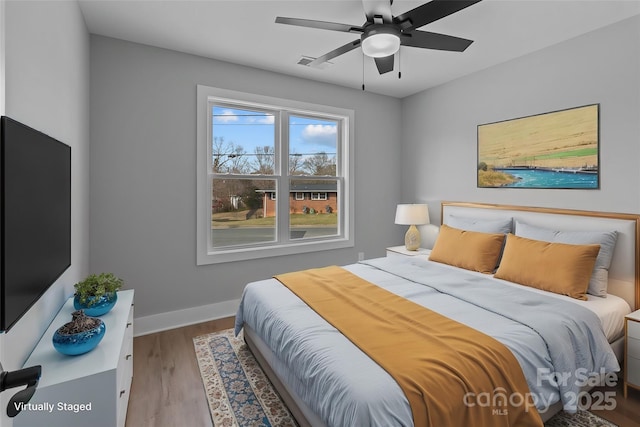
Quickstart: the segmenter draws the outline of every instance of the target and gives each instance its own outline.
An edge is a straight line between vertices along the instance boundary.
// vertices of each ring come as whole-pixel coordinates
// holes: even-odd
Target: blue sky
[[[255,147],[268,145],[273,146],[274,134],[274,117],[259,111],[244,110],[219,106],[214,106],[212,110],[213,116],[213,137],[224,137],[225,142],[232,142],[236,145],[241,145],[247,153],[254,153]],[[291,116],[290,131],[290,153],[313,154],[320,152],[324,152],[332,156],[336,154],[337,126],[336,121],[320,120],[297,116]]]

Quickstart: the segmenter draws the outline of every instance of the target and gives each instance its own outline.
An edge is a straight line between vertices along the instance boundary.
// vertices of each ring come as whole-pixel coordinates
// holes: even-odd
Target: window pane
[[[338,184],[337,180],[305,179],[292,179],[290,185],[289,205],[290,217],[290,239],[298,239],[328,236],[334,236],[338,234],[338,214],[339,210],[338,201]],[[301,193],[306,196],[300,201],[296,196]]]
[[[270,195],[275,194],[276,185],[275,180],[258,180],[244,179],[214,178],[212,184],[213,189],[212,196],[211,225],[212,247],[221,247],[243,245],[268,242],[274,242],[276,238],[276,228],[275,224],[276,206]]]
[[[291,115],[289,121],[289,175],[321,175],[336,176],[336,172],[338,140],[338,121],[319,119]]]
[[[275,132],[274,115],[266,112],[233,108],[215,105],[212,109],[212,173],[260,174],[273,174],[275,169]]]

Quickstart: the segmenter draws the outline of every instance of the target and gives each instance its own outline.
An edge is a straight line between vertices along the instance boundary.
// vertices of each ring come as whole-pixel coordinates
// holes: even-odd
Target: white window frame
[[[355,127],[353,110],[247,93],[205,86],[197,84],[197,168],[196,229],[197,265],[203,265],[337,249],[354,246],[354,221],[355,215],[354,178]],[[211,244],[211,178],[212,174],[211,161],[211,104],[228,103],[249,108],[263,108],[283,110],[283,116],[292,115],[316,116],[341,121],[339,152],[337,168],[338,198],[338,235],[310,239],[293,239],[289,238],[288,215],[279,215],[276,227],[277,242],[265,243],[242,247],[215,248]],[[277,183],[277,191],[281,194],[289,194],[289,180],[287,160],[288,150],[287,144],[288,129],[284,126],[278,130],[282,136],[282,149],[279,153],[280,161],[276,160],[276,173],[273,177]],[[281,197],[276,200],[277,212],[289,212],[290,197]],[[302,175],[293,178],[314,178]]]
[[[311,200],[318,201],[324,201],[328,200],[327,193],[325,192],[311,192]]]
[[[295,192],[295,200],[297,201],[301,201],[305,200],[304,192]]]

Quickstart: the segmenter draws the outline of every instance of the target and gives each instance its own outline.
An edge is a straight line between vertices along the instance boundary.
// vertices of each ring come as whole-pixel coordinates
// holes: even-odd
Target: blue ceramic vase
[[[73,356],[86,353],[94,349],[104,337],[106,330],[106,326],[102,320],[95,318],[87,317],[81,310],[73,313],[74,321],[66,324],[55,332],[52,339],[54,347],[57,351],[63,354]],[[75,333],[68,333],[66,329],[68,326],[73,324],[79,316],[96,325],[90,329]]]
[[[79,299],[78,296],[74,296],[74,308],[77,310],[83,309],[87,316],[98,317],[103,315],[110,311],[115,305],[117,301],[117,292],[108,292],[102,296],[97,298],[97,301],[92,304],[82,304]],[[88,303],[96,299],[95,297],[90,297]]]

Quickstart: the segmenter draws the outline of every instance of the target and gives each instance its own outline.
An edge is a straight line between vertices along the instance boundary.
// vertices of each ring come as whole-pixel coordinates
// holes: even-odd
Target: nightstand
[[[625,317],[625,343],[624,376],[624,397],[627,398],[627,390],[629,386],[640,390],[640,310],[639,309]]]
[[[428,257],[431,251],[430,249],[419,248],[419,249],[415,251],[411,251],[407,250],[405,246],[401,245],[402,246],[398,246],[390,247],[386,248],[386,257],[403,256],[419,256]]]

